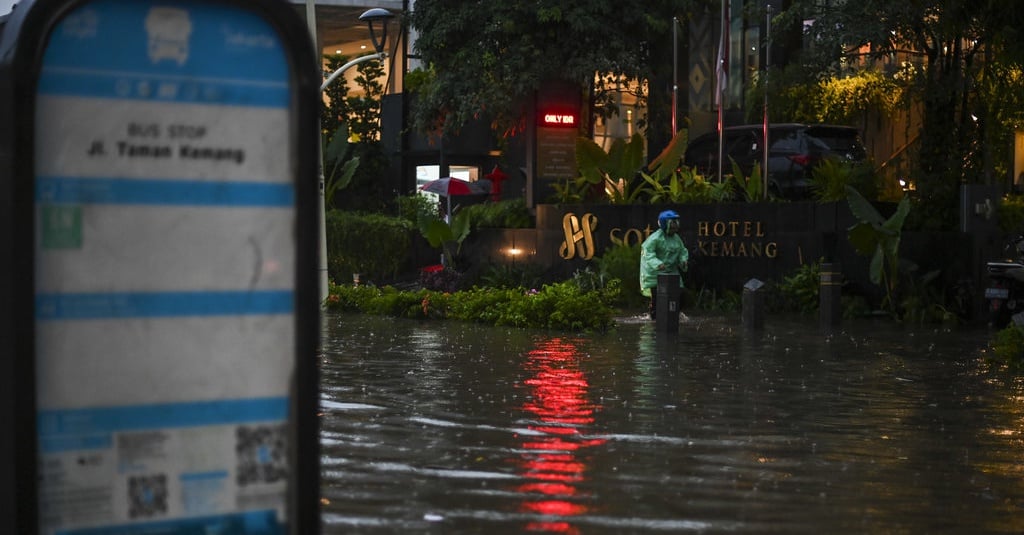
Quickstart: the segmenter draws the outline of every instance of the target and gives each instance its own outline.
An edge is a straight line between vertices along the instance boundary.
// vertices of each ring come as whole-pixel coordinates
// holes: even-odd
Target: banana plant
[[[894,312],[899,270],[899,259],[898,255],[902,228],[910,209],[909,197],[904,196],[900,201],[894,214],[886,220],[854,187],[846,186],[847,200],[852,213],[860,222],[848,228],[848,240],[857,252],[863,256],[871,257],[869,272],[871,282],[885,289],[884,305]]]
[[[423,237],[427,240],[431,247],[440,249],[446,266],[453,269],[455,268],[454,262],[456,255],[460,252],[462,243],[471,231],[469,211],[459,211],[452,216],[449,224],[437,216],[420,214],[417,220],[417,227]]]
[[[732,195],[733,185],[728,182],[710,183],[692,168],[682,165],[681,162],[687,146],[687,130],[679,131],[657,157],[653,159],[641,175],[644,182],[634,193],[635,197],[646,196],[648,201],[653,204],[670,203],[709,203],[729,200]]]
[[[686,150],[688,142],[688,134],[686,129],[682,129],[677,133],[659,155],[652,160],[647,166],[647,170],[652,179],[659,181],[671,176],[681,168],[681,162]]]
[[[634,134],[628,142],[621,139],[615,139],[607,153],[592,139],[580,137],[576,143],[576,161],[582,184],[592,187],[603,187],[611,204],[628,204],[634,202],[638,194],[635,188],[630,187],[631,180],[644,165],[644,139],[638,134]]]

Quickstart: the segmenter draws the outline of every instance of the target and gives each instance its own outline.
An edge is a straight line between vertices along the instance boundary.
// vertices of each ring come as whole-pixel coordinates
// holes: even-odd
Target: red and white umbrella
[[[420,187],[421,191],[433,193],[447,198],[447,203],[446,220],[450,220],[451,212],[451,196],[476,195],[490,193],[491,188],[490,181],[480,181],[472,182],[452,177],[446,177],[433,180]]]
[[[490,193],[490,183],[472,182],[452,177],[446,177],[434,180],[427,183],[419,188],[423,191],[434,193],[446,197],[464,195],[473,195]]]

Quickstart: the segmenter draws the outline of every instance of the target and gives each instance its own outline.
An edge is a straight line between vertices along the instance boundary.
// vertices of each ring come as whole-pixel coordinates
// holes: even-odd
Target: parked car
[[[867,158],[866,151],[855,128],[845,126],[782,123],[769,125],[769,139],[771,146],[769,154],[768,191],[779,198],[798,199],[809,197],[810,193],[812,172],[815,165],[826,157],[834,156],[850,162],[864,162]],[[745,175],[749,176],[755,165],[761,165],[763,161],[763,124],[728,127],[723,130],[724,160],[722,166],[723,174],[733,174],[732,159],[736,162]],[[694,138],[688,145],[683,162],[707,177],[717,177],[719,132],[715,131]]]

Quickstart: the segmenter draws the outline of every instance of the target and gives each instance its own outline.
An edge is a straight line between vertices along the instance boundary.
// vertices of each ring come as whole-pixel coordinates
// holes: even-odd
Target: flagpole
[[[673,67],[672,106],[671,128],[673,138],[677,133],[677,116],[678,84],[678,30],[679,22],[677,17],[673,17],[673,60]]]
[[[765,36],[765,50],[764,87],[763,119],[762,168],[762,174],[763,188],[762,193],[763,199],[767,199],[768,195],[769,177],[768,172],[770,139],[769,114],[768,76],[770,65],[771,37],[771,27],[772,7],[769,3],[766,7]]]
[[[717,102],[718,106],[717,127],[719,139],[718,148],[718,162],[717,176],[720,183],[723,179],[724,139],[724,115],[725,97],[727,82],[729,36],[728,21],[728,0],[721,0],[721,18],[720,41],[718,53],[717,78]]]

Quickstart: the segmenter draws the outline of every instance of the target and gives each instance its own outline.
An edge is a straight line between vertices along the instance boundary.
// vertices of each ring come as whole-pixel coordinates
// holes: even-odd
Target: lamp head
[[[366,11],[359,16],[359,20],[364,21],[367,23],[374,48],[379,54],[386,48],[388,21],[396,15],[387,10],[382,8],[373,8]],[[378,41],[374,26],[378,21],[382,27],[380,40]]]

